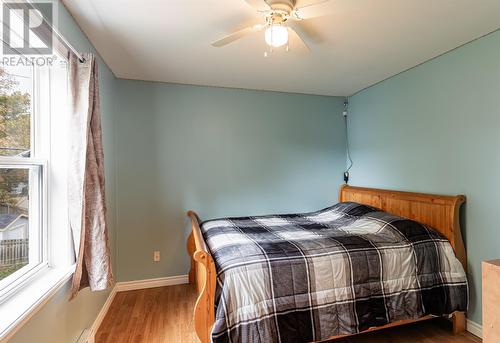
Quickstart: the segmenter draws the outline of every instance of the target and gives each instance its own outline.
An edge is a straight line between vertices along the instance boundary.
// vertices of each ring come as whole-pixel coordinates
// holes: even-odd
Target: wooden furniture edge
[[[337,340],[359,335],[388,328],[409,324],[436,318],[438,318],[434,316],[431,315],[423,317],[416,319],[412,319],[402,320],[390,323],[383,326],[372,327],[368,329],[358,333],[353,334],[349,334],[334,336],[328,338],[324,340],[320,341],[312,342],[315,343],[319,343],[328,342],[332,340]]]
[[[187,249],[191,259],[191,268],[189,274],[189,282],[197,286],[198,297],[194,311],[194,322],[197,335],[202,343],[211,343],[211,332],[215,319],[215,298],[216,276],[215,264],[203,238],[199,224],[199,219],[195,211],[188,211],[187,215],[190,219],[192,230],[187,241]],[[461,206],[465,201],[465,195],[452,196],[407,192],[342,185],[339,194],[339,202],[348,201],[347,193],[372,196],[374,200],[370,201],[356,201],[364,204],[373,206],[384,210],[388,200],[394,202],[427,203],[433,209],[438,206],[446,206],[450,207],[445,219],[446,227],[433,227],[448,238],[458,259],[467,271],[467,258],[460,227],[459,216]],[[466,330],[465,312],[454,312],[452,315],[453,331],[455,335]],[[435,318],[435,316],[427,316],[414,320],[402,320],[366,330],[360,333],[369,332]],[[423,214],[403,211],[399,213],[392,208],[388,212],[405,217],[426,223],[418,217]],[[344,335],[331,337],[327,340],[335,340],[355,335]]]
[[[318,343],[329,342],[333,340],[345,339],[346,337],[350,337],[360,335],[371,332],[398,326],[405,325],[438,318],[438,317],[432,315],[428,315],[423,317],[415,319],[409,319],[396,321],[382,326],[372,327],[359,333],[342,335],[334,336],[330,337],[325,340],[314,342],[312,343]],[[453,323],[454,330],[453,331],[455,335],[461,332],[465,331],[466,327],[465,326],[466,323],[465,318],[465,313],[461,312],[457,312],[452,315],[454,319],[456,314],[459,318],[459,321],[463,315],[463,330],[456,332],[455,329],[455,324]]]
[[[187,241],[187,246],[188,252],[191,258],[191,268],[189,274],[189,282],[196,285],[198,297],[194,309],[194,323],[196,334],[202,343],[207,343],[211,342],[211,332],[215,319],[215,298],[216,276],[215,264],[203,238],[199,224],[199,219],[197,215],[194,211],[189,211],[187,214],[191,221],[191,227],[192,229]]]
[[[499,308],[500,290],[497,285],[500,283],[500,259],[496,259],[492,260],[481,261],[482,283],[482,328],[483,326],[482,336],[483,342],[497,342],[500,340],[499,319]]]

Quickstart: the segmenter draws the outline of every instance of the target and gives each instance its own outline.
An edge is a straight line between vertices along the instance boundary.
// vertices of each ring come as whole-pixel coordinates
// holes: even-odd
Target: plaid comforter
[[[463,267],[456,258],[449,242],[437,232],[417,222],[383,212],[371,207],[354,203],[339,203],[329,208],[313,213],[218,219],[203,222],[201,228],[217,268],[216,318],[212,334],[213,342],[306,342],[322,340],[335,335],[357,333],[372,327],[403,319],[414,319],[430,314],[440,316],[448,315],[455,311],[466,311],[468,303],[468,287]]]

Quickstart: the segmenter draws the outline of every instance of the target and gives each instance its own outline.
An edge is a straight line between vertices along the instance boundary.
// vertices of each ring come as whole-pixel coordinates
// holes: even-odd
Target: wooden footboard
[[[196,334],[202,343],[207,343],[211,342],[211,332],[215,318],[215,300],[216,272],[214,262],[202,236],[199,224],[199,218],[195,212],[190,211],[186,214],[190,217],[192,229],[191,233],[188,238],[187,245],[188,252],[191,258],[191,268],[189,274],[189,282],[196,285],[198,297],[195,305],[194,314],[194,323]]]

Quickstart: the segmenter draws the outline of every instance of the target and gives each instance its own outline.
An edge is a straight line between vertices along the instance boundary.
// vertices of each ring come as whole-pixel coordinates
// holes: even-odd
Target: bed
[[[318,342],[441,316],[451,317],[455,334],[465,330],[465,316],[468,300],[467,280],[465,276],[466,256],[459,224],[459,209],[465,198],[461,196],[443,196],[345,186],[340,189],[339,203],[326,209],[310,213],[215,219],[201,222],[196,214],[190,210],[192,231],[188,239],[188,250],[192,258],[189,280],[197,286],[198,296],[194,311],[195,331],[202,342]]]

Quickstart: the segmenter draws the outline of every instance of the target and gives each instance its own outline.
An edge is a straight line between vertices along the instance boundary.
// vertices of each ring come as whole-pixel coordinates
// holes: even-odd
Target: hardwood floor
[[[181,285],[117,293],[113,302],[95,337],[95,343],[183,343],[198,342],[194,330],[192,318],[192,312],[196,299],[195,289],[190,285]],[[337,343],[479,343],[480,339],[468,333],[453,335],[450,324],[444,320],[438,319],[359,335],[351,338],[334,341]]]
[[[193,326],[192,313],[196,299],[195,289],[190,285],[173,286],[117,293],[110,308],[95,337],[95,343],[143,343],[198,342]]]

